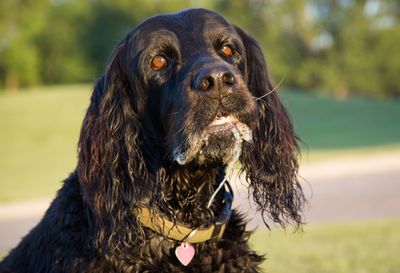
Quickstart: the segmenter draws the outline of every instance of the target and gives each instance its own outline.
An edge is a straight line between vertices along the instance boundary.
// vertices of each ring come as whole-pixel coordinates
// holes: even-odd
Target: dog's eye
[[[158,71],[164,69],[167,65],[167,59],[160,55],[156,55],[151,61],[151,68],[156,71]]]
[[[224,46],[220,49],[220,51],[224,57],[232,57],[233,55],[233,49],[229,46],[226,45]]]

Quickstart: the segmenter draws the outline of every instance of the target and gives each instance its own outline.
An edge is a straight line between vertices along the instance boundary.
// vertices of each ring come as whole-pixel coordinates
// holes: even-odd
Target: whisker
[[[284,80],[286,76],[284,76],[276,86],[270,91],[263,95],[259,97],[258,98],[254,97],[254,100],[257,101],[262,99],[267,96],[268,96],[277,90]]]

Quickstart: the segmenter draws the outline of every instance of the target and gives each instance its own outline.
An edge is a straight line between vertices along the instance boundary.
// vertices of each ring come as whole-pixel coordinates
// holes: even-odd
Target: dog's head
[[[246,174],[253,198],[263,213],[282,225],[289,222],[301,223],[300,211],[303,197],[297,178],[297,145],[290,121],[275,91],[268,74],[262,51],[254,39],[216,13],[208,10],[196,9],[173,14],[155,16],[145,21],[128,34],[115,48],[104,74],[97,82],[81,132],[78,171],[85,197],[99,214],[112,210],[119,201],[130,206],[138,206],[151,194],[156,195],[160,188],[153,176],[161,166],[212,168],[216,166],[223,167],[239,159]]]
[[[205,164],[226,164],[239,156],[242,141],[252,141],[251,129],[254,129],[257,121],[257,107],[253,96],[248,87],[248,78],[247,63],[246,50],[243,39],[234,26],[216,13],[205,10],[191,10],[177,14],[157,16],[149,19],[136,28],[118,47],[111,61],[111,68],[117,61],[126,75],[125,80],[121,72],[113,68],[109,72],[124,81],[132,83],[131,90],[141,90],[142,94],[138,94],[134,105],[140,115],[149,121],[144,122],[144,129],[162,139],[161,147],[167,160],[175,161],[182,165],[190,163]]]

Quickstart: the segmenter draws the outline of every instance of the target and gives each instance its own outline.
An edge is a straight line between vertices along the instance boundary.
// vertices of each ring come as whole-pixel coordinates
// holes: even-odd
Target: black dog
[[[270,81],[262,52],[255,40],[214,12],[202,9],[193,9],[174,14],[155,16],[145,21],[132,31],[117,45],[103,74],[96,84],[80,135],[78,166],[65,182],[43,219],[1,263],[0,272],[258,272],[263,258],[249,249],[247,241],[250,234],[246,232],[244,217],[230,207],[232,199],[225,173],[238,159],[247,180],[249,191],[263,216],[283,225],[290,223],[300,226],[303,194],[297,179],[297,146],[291,123]]]

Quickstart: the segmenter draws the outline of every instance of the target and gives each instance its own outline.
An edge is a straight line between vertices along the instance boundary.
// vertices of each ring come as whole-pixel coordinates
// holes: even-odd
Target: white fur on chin
[[[242,123],[232,116],[227,117],[220,117],[215,119],[203,132],[200,136],[193,137],[193,141],[189,142],[190,146],[186,151],[182,151],[181,147],[175,148],[173,152],[173,157],[176,162],[181,165],[184,165],[194,159],[197,155],[202,153],[201,148],[202,144],[207,143],[210,135],[209,132],[218,131],[218,127],[222,129],[227,129],[231,130],[235,140],[235,145],[231,157],[226,159],[225,163],[232,165],[239,159],[241,152],[242,141],[251,142],[252,140],[252,133],[250,128],[246,124]]]

